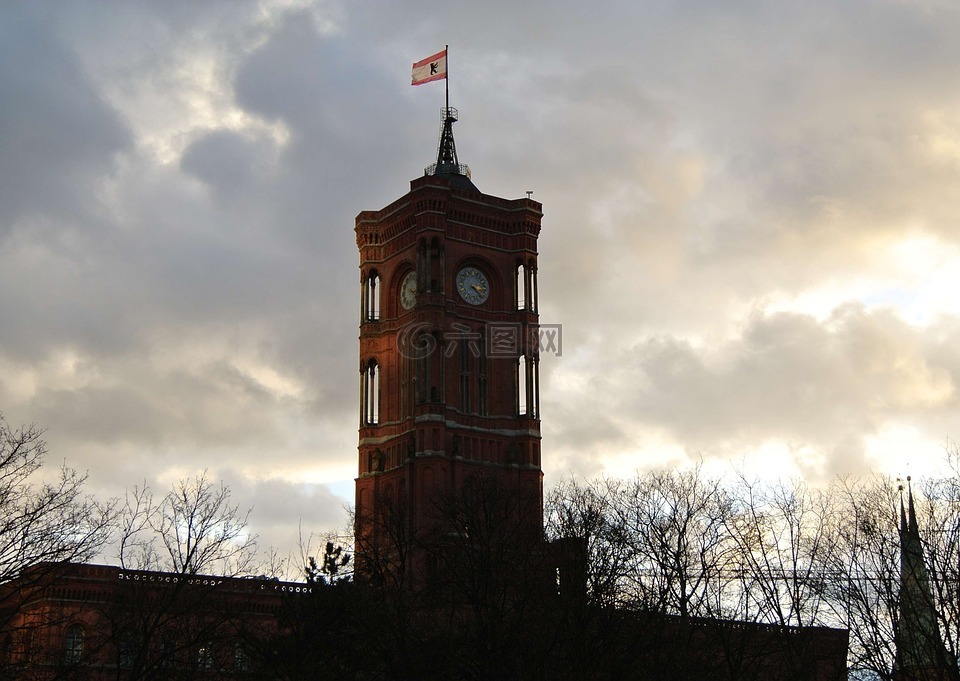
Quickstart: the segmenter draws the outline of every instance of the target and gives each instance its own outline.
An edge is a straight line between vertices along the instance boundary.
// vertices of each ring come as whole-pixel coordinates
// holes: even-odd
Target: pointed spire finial
[[[458,121],[458,110],[451,107],[446,107],[441,110],[441,129],[436,163],[425,169],[425,175],[462,175],[470,178],[471,174],[468,166],[464,164],[459,164],[453,132],[453,123]]]
[[[898,624],[895,633],[896,651],[892,678],[898,681],[917,679],[956,679],[956,666],[942,641],[934,598],[924,560],[922,539],[919,532],[910,476],[906,478],[907,506],[905,510],[903,497],[904,485],[899,484],[900,500],[900,573],[898,603]]]

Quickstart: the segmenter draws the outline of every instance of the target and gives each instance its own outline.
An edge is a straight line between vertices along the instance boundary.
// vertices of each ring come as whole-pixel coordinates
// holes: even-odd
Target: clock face
[[[479,305],[483,303],[488,299],[490,290],[488,281],[483,272],[474,267],[464,267],[457,273],[456,282],[457,289],[461,297],[467,302],[473,305]]]
[[[400,291],[400,302],[403,309],[408,310],[412,309],[415,305],[417,292],[417,277],[415,271],[411,271],[406,275],[402,281]]]

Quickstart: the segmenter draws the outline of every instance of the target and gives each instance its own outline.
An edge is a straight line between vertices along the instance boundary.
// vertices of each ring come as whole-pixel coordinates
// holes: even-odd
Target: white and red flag
[[[412,73],[412,80],[411,84],[415,86],[442,79],[447,78],[447,50],[446,49],[427,58],[413,64]]]

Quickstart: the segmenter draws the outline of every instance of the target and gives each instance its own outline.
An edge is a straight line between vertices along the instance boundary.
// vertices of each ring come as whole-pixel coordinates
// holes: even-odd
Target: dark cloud
[[[95,208],[88,195],[96,188],[98,178],[113,171],[117,153],[128,150],[131,140],[120,118],[110,107],[79,66],[76,56],[51,29],[49,9],[38,3],[4,8],[0,31],[0,131],[0,157],[4,158],[0,180],[0,248],[11,230],[24,220],[33,227],[54,217],[74,221],[89,215]]]
[[[252,139],[247,136],[224,130],[215,130],[196,140],[185,150],[181,158],[181,168],[207,184],[220,194],[224,200],[236,200],[237,196],[257,183],[268,169],[274,146],[266,139]]]

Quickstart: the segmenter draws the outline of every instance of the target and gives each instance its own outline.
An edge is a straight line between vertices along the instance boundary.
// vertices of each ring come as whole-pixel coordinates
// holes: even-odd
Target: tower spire
[[[453,131],[453,125],[458,119],[458,111],[448,106],[442,110],[442,120],[435,174],[464,174],[458,161]]]
[[[424,175],[444,176],[457,181],[456,185],[476,191],[477,190],[470,180],[472,174],[468,165],[459,163],[453,132],[453,125],[458,119],[457,109],[450,107],[445,107],[441,112],[441,126],[436,163],[425,168]]]
[[[910,476],[907,476],[907,506],[905,510],[903,497],[904,485],[900,484],[900,558],[899,617],[895,635],[896,653],[892,678],[897,681],[954,681],[958,678],[956,666],[950,664],[948,653],[942,641],[928,576],[923,557],[923,549],[916,514]]]
[[[453,124],[458,121],[458,111],[450,106],[449,85],[449,46],[446,45],[443,53],[444,57],[445,105],[441,112],[441,126],[436,163],[425,169],[425,175],[464,176],[469,179],[471,174],[468,166],[459,164],[453,132]]]

